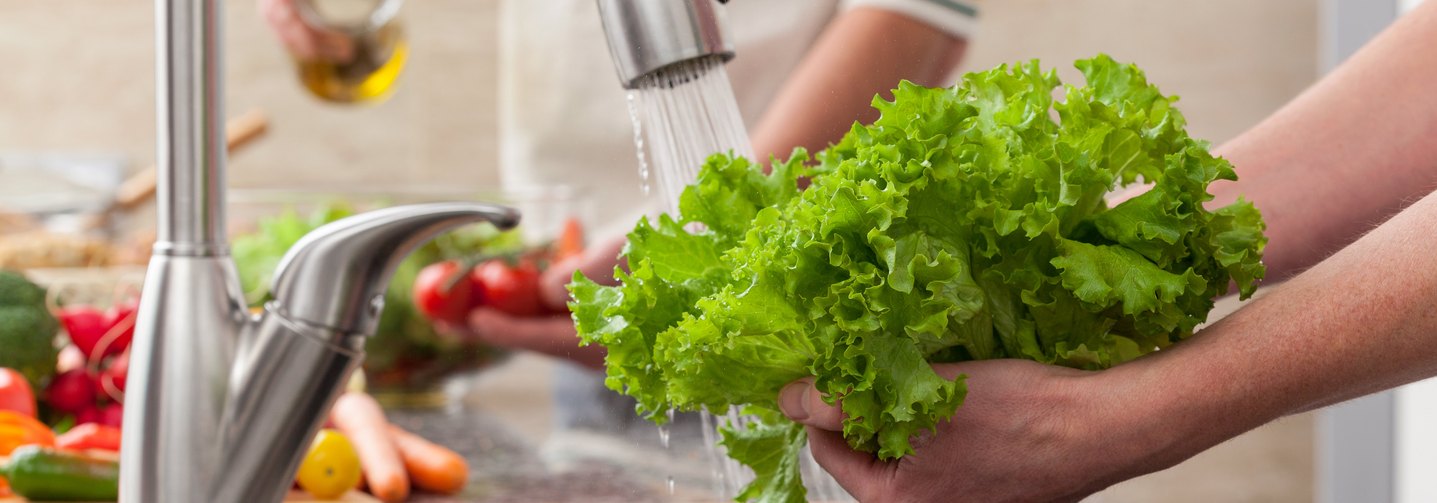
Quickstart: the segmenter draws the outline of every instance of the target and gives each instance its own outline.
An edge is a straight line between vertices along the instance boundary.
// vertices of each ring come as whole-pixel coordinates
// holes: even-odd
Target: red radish
[[[135,323],[137,317],[138,299],[133,299],[113,305],[105,314],[106,323],[109,331],[119,331],[113,335],[114,339],[105,350],[105,355],[115,355],[124,352],[129,346],[133,340]]]
[[[88,359],[102,356],[95,353],[96,348],[104,337],[110,326],[104,314],[94,308],[86,306],[68,306],[61,309],[58,316],[71,340]]]
[[[64,372],[76,369],[82,369],[86,367],[87,359],[86,355],[76,346],[72,344],[67,344],[60,352],[57,359],[57,364],[56,368],[57,372]]]
[[[121,428],[123,419],[123,406],[117,403],[112,403],[105,406],[99,410],[99,418],[97,422],[100,424],[117,428]]]
[[[101,411],[99,407],[92,406],[77,413],[76,414],[76,425],[87,424],[93,423],[97,424],[101,423]]]
[[[66,413],[78,413],[89,408],[93,408],[96,402],[96,395],[94,383],[88,374],[82,369],[75,369],[54,376],[44,393],[46,403],[56,410]]]
[[[106,368],[99,376],[100,392],[111,399],[122,403],[128,367],[129,352],[127,351],[111,360]]]

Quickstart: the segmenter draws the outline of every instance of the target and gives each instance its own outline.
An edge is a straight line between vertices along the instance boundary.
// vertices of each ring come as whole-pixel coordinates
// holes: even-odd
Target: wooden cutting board
[[[355,491],[351,491],[341,498],[332,500],[319,500],[301,491],[291,491],[284,501],[290,503],[379,503],[379,500],[366,493]],[[41,502],[29,502],[23,498],[15,497],[0,497],[0,503],[43,503]]]

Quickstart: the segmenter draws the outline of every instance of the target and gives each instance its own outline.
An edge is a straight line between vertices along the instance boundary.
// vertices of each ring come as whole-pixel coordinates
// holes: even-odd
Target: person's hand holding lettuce
[[[932,89],[902,83],[891,101],[874,100],[882,115],[872,126],[857,125],[837,144],[811,158],[801,150],[767,174],[746,159],[715,155],[680,199],[680,216],[638,223],[625,255],[630,271],[615,271],[621,285],[608,288],[576,276],[572,309],[582,340],[607,347],[608,386],[638,399],[640,412],[660,422],[668,409],[721,411],[742,405],[760,421],[723,432],[728,453],[756,470],[758,478],[739,499],[803,501],[796,456],[805,439],[802,427],[778,415],[778,391],[793,380],[812,375],[818,392],[843,399],[843,436],[849,446],[887,461],[913,453],[912,441],[953,416],[968,391],[962,376],[939,376],[929,364],[1013,357],[1092,371],[1111,367],[1187,338],[1233,281],[1246,297],[1262,276],[1263,221],[1246,201],[1208,211],[1208,183],[1235,178],[1231,167],[1185,133],[1183,117],[1137,68],[1102,57],[1078,62],[1088,85],[1065,88],[1065,99],[1052,98],[1059,81],[1035,63],[971,74],[954,88]],[[1141,179],[1154,187],[1110,209],[1103,199],[1112,189]],[[806,191],[797,189],[800,176],[813,179]]]

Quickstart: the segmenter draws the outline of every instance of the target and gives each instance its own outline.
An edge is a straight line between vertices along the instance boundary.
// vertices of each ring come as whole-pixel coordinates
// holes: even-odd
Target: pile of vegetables
[[[128,348],[133,337],[137,298],[129,297],[104,310],[81,304],[50,307],[46,290],[17,272],[0,271],[0,349],[0,423],[0,498],[14,493],[36,500],[112,501],[117,497],[118,469],[124,390],[128,364]],[[62,326],[64,337],[57,337]]]
[[[1057,75],[1033,62],[967,75],[953,88],[924,88],[904,81],[889,100],[874,99],[882,116],[870,125],[856,125],[837,144],[811,157],[802,150],[766,171],[746,158],[713,155],[681,197],[678,215],[640,221],[630,236],[619,286],[605,287],[577,274],[572,286],[574,317],[583,342],[607,347],[607,386],[637,399],[639,412],[660,423],[669,409],[724,411],[739,405],[758,420],[743,427],[728,424],[722,436],[729,455],[753,468],[757,479],[738,496],[742,500],[803,501],[805,493],[797,465],[804,429],[779,415],[775,398],[783,385],[813,375],[821,392],[842,399],[845,437],[852,447],[889,461],[914,452],[909,439],[951,417],[966,395],[965,381],[944,379],[931,370],[930,363],[1013,357],[1097,371],[1186,339],[1233,282],[1245,299],[1262,276],[1263,223],[1256,208],[1244,201],[1212,210],[1204,209],[1210,182],[1237,178],[1229,163],[1210,154],[1207,143],[1188,137],[1183,116],[1138,68],[1102,56],[1076,62],[1087,86],[1062,86],[1063,100],[1054,99]],[[1109,208],[1108,192],[1140,180],[1153,185],[1145,192]]]
[[[15,493],[33,500],[55,500],[112,501],[117,498],[118,472],[118,457],[121,433],[118,427],[91,421],[72,427],[74,418],[69,416],[59,425],[63,432],[58,434],[36,416],[38,410],[35,394],[28,381],[15,369],[0,368],[0,499]]]
[[[389,423],[378,403],[370,395],[350,390],[338,398],[330,413],[329,422],[335,428],[321,433],[299,470],[297,481],[306,490],[320,497],[339,496],[362,479],[367,490],[381,501],[392,503],[405,501],[411,493],[420,491],[450,495],[459,493],[467,484],[469,469],[467,462],[457,453]],[[336,463],[333,455],[327,460],[315,454],[336,453],[347,449],[352,463]],[[344,444],[325,447],[326,443],[335,444],[336,436]],[[335,469],[343,465],[348,469]]]
[[[47,291],[18,273],[0,270],[0,363],[19,368],[0,367],[0,499],[16,494],[34,501],[115,501],[118,497],[119,453],[129,346],[133,340],[138,296],[124,296],[105,309],[85,304],[47,305]],[[467,484],[468,464],[457,453],[387,423],[375,400],[360,391],[347,392],[329,419],[335,429],[323,431],[312,444],[297,473],[296,483],[318,499],[337,499],[359,486],[364,475],[373,474],[365,487],[385,501],[404,501],[412,490],[455,495]]]

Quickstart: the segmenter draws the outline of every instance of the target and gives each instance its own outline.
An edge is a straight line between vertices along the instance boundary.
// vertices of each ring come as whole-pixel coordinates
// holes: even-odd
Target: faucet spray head
[[[628,89],[637,88],[641,77],[675,64],[703,57],[718,55],[726,62],[734,56],[734,50],[728,30],[722,5],[727,0],[598,0],[599,12],[621,83]]]

